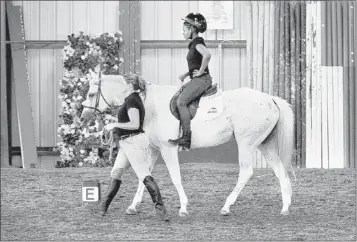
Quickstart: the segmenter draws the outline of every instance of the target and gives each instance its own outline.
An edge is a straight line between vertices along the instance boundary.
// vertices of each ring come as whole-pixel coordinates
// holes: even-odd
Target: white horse
[[[239,150],[239,163],[240,169],[237,183],[233,190],[227,198],[220,212],[223,215],[230,215],[230,206],[235,203],[239,194],[253,174],[252,153],[258,148],[262,153],[266,161],[272,168],[280,183],[283,203],[281,214],[285,215],[289,214],[289,207],[291,203],[292,189],[288,173],[290,168],[293,149],[294,125],[294,116],[291,107],[285,100],[248,88],[241,88],[233,90],[220,92],[213,95],[201,98],[196,116],[191,121],[192,132],[191,149],[216,146],[224,143],[235,137]],[[165,162],[174,185],[179,195],[181,206],[179,212],[180,216],[188,215],[187,208],[188,200],[182,185],[178,154],[178,147],[170,144],[167,140],[177,138],[180,133],[180,125],[178,120],[172,113],[170,109],[170,101],[178,90],[177,86],[160,86],[146,82],[146,95],[142,97],[146,110],[146,114],[143,127],[149,139],[151,146],[151,169],[153,169],[160,152]],[[121,75],[101,75],[96,83],[91,86],[86,99],[83,103],[84,107],[81,118],[85,118],[96,110],[102,111],[110,105],[120,105],[123,101],[123,93],[120,88],[125,81]],[[127,214],[135,214],[137,207],[142,200],[145,185],[139,181],[138,189],[132,203],[127,210]]]

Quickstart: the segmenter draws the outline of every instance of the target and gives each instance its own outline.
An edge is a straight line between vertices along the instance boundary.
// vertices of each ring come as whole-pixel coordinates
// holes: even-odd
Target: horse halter
[[[101,96],[102,98],[106,104],[110,107],[111,107],[113,106],[109,104],[105,98],[101,90],[101,72],[99,78],[98,90],[96,95],[96,99],[95,106],[93,107],[82,105],[84,108],[94,109],[96,112],[101,113],[103,112],[98,109],[100,98]]]

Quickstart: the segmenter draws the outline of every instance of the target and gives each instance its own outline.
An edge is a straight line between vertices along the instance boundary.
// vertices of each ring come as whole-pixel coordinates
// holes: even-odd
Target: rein
[[[113,106],[109,104],[105,98],[101,90],[101,78],[98,85],[98,90],[96,95],[96,99],[95,106],[93,107],[83,105],[84,108],[94,109],[97,112],[101,114],[102,112],[98,109],[100,98],[101,96],[102,98],[106,104],[110,107],[111,107]]]
[[[112,129],[109,133],[103,130],[102,134],[100,137],[100,138],[102,145],[107,146],[109,145],[110,149],[109,158],[110,161],[113,157],[114,140],[113,137],[113,131]],[[113,106],[109,104],[105,98],[101,90],[101,79],[99,76],[98,92],[97,90],[95,106],[93,107],[83,105],[84,108],[94,109],[96,113],[102,114],[103,112],[98,109],[100,98],[101,97],[107,105],[111,108]],[[104,135],[107,140],[107,141],[102,140]],[[108,135],[108,133],[109,134],[109,138]]]
[[[110,149],[109,147],[109,159],[110,161],[113,157],[113,149],[114,143],[113,134],[113,130],[109,131],[110,132],[105,132],[105,130],[103,130],[102,135],[101,134],[100,138],[102,145],[107,146],[109,145]],[[104,135],[107,140],[107,141],[102,140]],[[109,133],[109,138],[108,136]]]

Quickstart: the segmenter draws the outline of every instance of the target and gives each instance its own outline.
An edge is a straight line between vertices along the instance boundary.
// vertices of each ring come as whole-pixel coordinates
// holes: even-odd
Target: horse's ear
[[[97,66],[96,64],[95,71],[99,77],[100,70],[101,72],[100,64],[98,64]]]
[[[99,84],[99,81],[101,77],[101,71],[100,64],[96,65],[94,72],[95,77],[94,80],[95,78],[94,84]]]
[[[97,73],[91,69],[89,69],[90,80],[90,84],[92,85],[100,83],[99,82],[99,80],[98,73]]]
[[[98,91],[98,86],[96,85],[90,85],[88,92],[88,95],[97,93]]]

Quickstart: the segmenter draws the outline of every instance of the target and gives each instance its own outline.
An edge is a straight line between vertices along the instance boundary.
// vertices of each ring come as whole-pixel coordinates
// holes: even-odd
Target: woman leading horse
[[[145,92],[145,87],[144,80],[140,77],[136,75],[125,75],[123,85],[121,85],[121,91],[123,94],[124,102],[119,109],[118,112],[117,122],[108,124],[104,128],[105,130],[110,131],[114,129],[118,130],[120,148],[111,172],[111,180],[105,195],[98,206],[99,212],[104,216],[107,212],[108,208],[119,189],[122,182],[122,177],[127,168],[131,166],[134,171],[141,182],[143,182],[149,193],[155,205],[156,212],[162,220],[169,221],[168,215],[162,199],[159,187],[152,176],[150,170],[150,163],[148,159],[150,150],[149,147],[149,141],[143,130],[143,124],[145,116],[145,109],[141,97],[139,96],[139,92]]]

